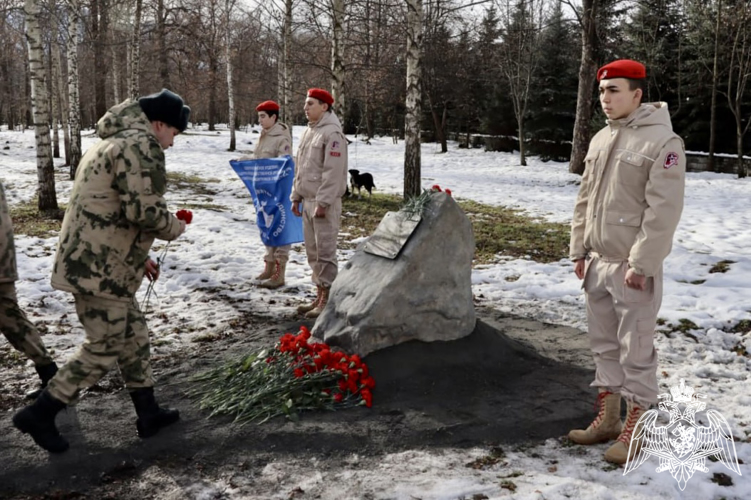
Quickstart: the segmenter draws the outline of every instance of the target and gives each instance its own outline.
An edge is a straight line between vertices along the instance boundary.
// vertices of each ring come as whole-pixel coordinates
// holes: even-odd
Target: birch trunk
[[[31,101],[37,151],[38,199],[38,208],[40,212],[49,212],[58,210],[55,188],[54,167],[51,153],[50,142],[49,117],[49,108],[45,78],[44,53],[39,22],[40,9],[39,0],[25,0],[24,6],[26,26],[26,36],[29,58],[29,71],[31,91]]]
[[[68,65],[68,73],[67,77],[68,87],[68,108],[69,114],[68,118],[70,129],[70,179],[74,178],[78,164],[81,158],[81,124],[79,90],[78,55],[78,31],[80,15],[80,5],[79,0],[66,0],[68,11],[67,51]]]
[[[421,192],[421,120],[422,116],[421,101],[422,74],[421,67],[421,56],[423,29],[422,23],[423,11],[423,0],[407,0],[407,37],[406,60],[407,64],[406,77],[407,84],[405,106],[405,152],[404,175],[404,199],[419,196]]]
[[[738,178],[746,178],[746,172],[745,165],[743,161],[743,139],[751,123],[743,113],[744,95],[747,89],[748,82],[751,75],[751,9],[746,2],[741,2],[740,8],[736,8],[730,23],[730,28],[733,38],[733,44],[731,52],[726,95],[729,107],[734,116],[736,125],[737,155],[737,168]]]
[[[166,34],[166,16],[164,4],[164,0],[158,0],[157,5],[157,29],[156,33],[159,58],[159,73],[163,88],[171,88],[168,53],[167,51]]]
[[[582,54],[580,63],[578,93],[572,148],[569,170],[572,173],[583,174],[585,166],[584,160],[588,149],[591,136],[590,121],[592,114],[592,96],[594,89],[597,68],[595,58],[595,54],[598,43],[596,28],[596,17],[600,0],[583,0],[581,25],[582,33]]]
[[[95,72],[94,70],[95,106],[96,116],[100,117],[104,115],[107,109],[106,94],[106,86],[107,64],[105,50],[105,45],[106,35],[108,28],[108,14],[105,0],[92,0],[91,5],[92,36]]]
[[[282,107],[282,113],[281,117],[283,122],[291,125],[290,98],[291,79],[290,60],[290,53],[292,42],[292,23],[293,19],[292,12],[292,0],[286,0],[285,11],[283,55],[283,76],[282,93],[280,96]]]
[[[708,161],[708,171],[715,171],[714,159],[716,144],[716,116],[717,104],[718,82],[718,70],[719,48],[720,27],[722,6],[722,0],[718,0],[717,4],[716,25],[713,60],[712,85],[710,116],[710,131]]]
[[[54,56],[53,57],[54,45],[57,39],[56,32],[56,24],[53,20],[52,25],[52,34],[50,43],[47,48],[47,53],[51,56],[48,58],[47,71],[46,86],[48,94],[50,112],[49,117],[51,140],[52,158],[60,158],[60,148],[58,126],[58,114],[59,106],[55,83]],[[49,7],[54,11],[54,3]]]
[[[231,12],[234,2],[231,0],[226,0],[225,6],[226,14],[226,36],[225,49],[228,96],[229,116],[230,144],[228,151],[235,151],[236,147],[235,120],[235,108],[233,86],[233,69],[231,57],[231,45],[232,41],[231,32]]]
[[[344,34],[345,4],[344,0],[332,0],[331,4],[332,10],[332,56],[331,60],[332,82],[332,96],[334,99],[334,108],[339,114],[343,121],[345,110],[345,84],[344,79],[345,75],[344,54]]]
[[[122,101],[121,97],[120,84],[121,74],[119,61],[118,63],[117,51],[114,42],[111,48],[112,74],[112,81],[113,99],[115,103],[119,103]]]
[[[129,81],[129,97],[134,100],[139,96],[140,92],[139,71],[140,73],[140,50],[141,38],[140,34],[142,9],[142,0],[136,0],[136,7],[134,17],[134,24],[130,43],[131,61]]]
[[[61,71],[61,57],[60,53],[62,49],[58,44],[53,50],[53,68],[55,91],[59,101],[58,112],[58,119],[63,131],[63,141],[65,153],[65,165],[70,165],[70,144],[69,125],[67,119],[65,118],[68,114],[68,107],[65,88],[65,80]]]

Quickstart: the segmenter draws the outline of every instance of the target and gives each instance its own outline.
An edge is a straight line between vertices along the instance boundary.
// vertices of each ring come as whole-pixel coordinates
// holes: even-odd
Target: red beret
[[[642,79],[646,78],[646,69],[644,65],[636,61],[625,59],[617,60],[603,66],[597,71],[597,80],[617,78],[638,79]]]
[[[256,111],[258,112],[263,111],[274,111],[278,112],[280,108],[278,104],[272,100],[268,100],[261,103],[256,107]]]
[[[329,105],[333,104],[334,100],[331,94],[325,90],[317,88],[312,88],[308,90],[307,95],[309,97],[315,98]]]

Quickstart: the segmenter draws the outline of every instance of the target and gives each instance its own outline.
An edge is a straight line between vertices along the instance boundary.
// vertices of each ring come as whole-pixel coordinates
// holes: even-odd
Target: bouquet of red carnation
[[[309,343],[310,333],[304,325],[298,334],[285,333],[273,348],[254,353],[216,369],[200,375],[194,379],[200,385],[190,393],[200,398],[200,408],[212,410],[210,416],[222,414],[235,415],[235,421],[244,422],[256,421],[260,423],[277,416],[283,415],[296,421],[302,411],[323,409],[334,410],[362,405],[372,407],[372,390],[375,386],[375,381],[358,355],[349,355],[340,351],[333,351],[326,343]]]

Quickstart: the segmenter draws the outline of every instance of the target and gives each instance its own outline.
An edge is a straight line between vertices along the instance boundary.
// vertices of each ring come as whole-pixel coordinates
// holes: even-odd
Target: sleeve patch
[[[331,151],[330,154],[330,156],[339,157],[341,156],[341,153],[339,152]]]
[[[337,141],[333,141],[331,144],[331,149],[338,149],[340,145],[341,144]]]
[[[678,164],[679,158],[678,154],[674,152],[669,152],[666,156],[665,158],[664,165],[663,165],[665,169],[669,169],[673,166]]]

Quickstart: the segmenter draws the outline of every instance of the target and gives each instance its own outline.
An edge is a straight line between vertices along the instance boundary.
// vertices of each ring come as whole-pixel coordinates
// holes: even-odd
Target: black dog
[[[350,184],[352,188],[352,194],[356,188],[358,192],[358,199],[360,195],[361,188],[365,188],[368,192],[370,197],[372,194],[372,190],[376,188],[372,175],[369,173],[364,173],[360,174],[359,170],[351,169],[349,170],[350,176]]]

